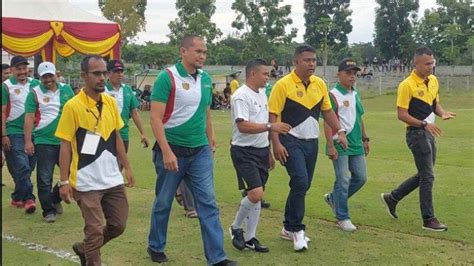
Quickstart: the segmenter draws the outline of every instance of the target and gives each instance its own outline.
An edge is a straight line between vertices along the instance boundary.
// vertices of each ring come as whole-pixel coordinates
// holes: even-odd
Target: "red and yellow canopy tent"
[[[119,24],[87,12],[71,4],[66,0],[2,0],[2,48],[13,55],[31,56],[41,53],[43,61],[55,62],[57,54],[66,57],[70,56],[76,51],[83,54],[97,54],[114,59],[120,59],[121,36]]]

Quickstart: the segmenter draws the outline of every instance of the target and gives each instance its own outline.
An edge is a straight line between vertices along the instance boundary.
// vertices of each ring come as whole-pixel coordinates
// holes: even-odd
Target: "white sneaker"
[[[305,234],[304,230],[299,230],[301,231],[295,232],[293,234],[293,238],[294,250],[297,251],[303,251],[307,249],[308,248],[308,244],[305,238]]]
[[[357,230],[357,228],[356,226],[352,224],[351,220],[347,219],[347,220],[338,221],[337,223],[340,228],[344,231],[348,232],[352,232]]]
[[[285,240],[292,241],[293,241],[293,232],[288,231],[283,227],[280,233],[280,237]],[[311,239],[305,235],[305,238],[306,242],[311,242]]]

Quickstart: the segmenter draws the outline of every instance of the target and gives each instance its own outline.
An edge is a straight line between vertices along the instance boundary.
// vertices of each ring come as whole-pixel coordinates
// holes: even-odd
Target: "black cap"
[[[361,70],[357,65],[356,61],[350,58],[345,58],[347,59],[342,60],[339,65],[338,68],[338,72],[343,71],[351,70],[355,70],[359,71]]]
[[[21,56],[14,56],[11,60],[10,65],[13,67],[15,67],[21,64],[24,64],[29,65],[29,63],[27,59],[25,57]]]
[[[110,71],[120,70],[124,70],[124,66],[122,62],[119,60],[110,60],[107,64],[107,70]]]

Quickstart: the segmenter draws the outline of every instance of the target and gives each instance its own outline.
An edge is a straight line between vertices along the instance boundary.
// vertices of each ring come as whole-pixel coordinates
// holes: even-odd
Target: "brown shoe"
[[[449,228],[445,225],[441,223],[435,218],[430,218],[432,219],[425,220],[423,223],[422,229],[433,231],[441,232],[442,231],[447,231],[448,229]]]

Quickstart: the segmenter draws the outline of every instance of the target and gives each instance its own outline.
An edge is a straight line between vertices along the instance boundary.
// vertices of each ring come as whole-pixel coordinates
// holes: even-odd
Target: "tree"
[[[136,38],[137,34],[145,29],[146,24],[145,15],[144,13],[146,9],[147,4],[147,0],[137,0],[133,1],[125,0],[98,0],[98,4],[105,18],[118,23],[120,25],[123,43],[126,44],[132,41]]]
[[[164,43],[147,42],[140,54],[138,59],[141,64],[150,64],[155,65],[161,68],[166,65],[174,63],[178,57],[178,51],[176,46]]]
[[[417,17],[417,11],[419,7],[418,0],[375,0],[380,7],[376,7],[375,32],[375,45],[386,59],[394,57],[400,58],[412,56],[413,34],[413,27]]]
[[[209,43],[213,42],[216,38],[221,36],[222,32],[217,27],[215,23],[210,20],[216,9],[215,4],[215,0],[176,0],[176,8],[178,10],[178,18],[172,21],[168,25],[171,31],[172,32],[168,35],[171,44],[176,44],[187,34],[192,34],[201,36]]]
[[[251,58],[260,57],[268,60],[274,57],[275,46],[283,44],[289,44],[296,35],[298,29],[294,28],[287,34],[285,28],[293,23],[292,19],[288,17],[291,12],[291,5],[286,5],[279,8],[278,1],[260,1],[236,0],[232,5],[232,9],[236,11],[237,17],[232,23],[232,26],[241,32],[240,36],[245,42],[245,47],[242,53],[242,60],[246,61]]]

